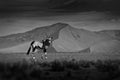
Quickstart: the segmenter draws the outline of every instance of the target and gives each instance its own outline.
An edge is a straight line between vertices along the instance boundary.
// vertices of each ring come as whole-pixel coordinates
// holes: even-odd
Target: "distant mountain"
[[[48,52],[90,52],[94,53],[94,52],[98,53],[119,52],[120,50],[120,41],[118,40],[119,36],[115,36],[115,38],[112,34],[114,32],[116,32],[117,35],[117,31],[116,30],[112,31],[112,30],[94,32],[83,29],[78,29],[73,27],[68,24],[64,23],[57,23],[55,24],[42,27],[39,27],[32,30],[28,31],[24,33],[13,34],[6,36],[4,36],[0,37],[0,43],[1,43],[0,47],[0,51],[5,52],[5,51],[12,52],[23,52],[27,51],[28,48],[31,41],[33,40],[37,40],[41,41],[41,40],[46,38],[47,36],[51,36],[53,37],[53,41],[52,45],[48,50]],[[108,34],[109,32],[110,34]]]
[[[29,31],[23,33],[13,34],[5,36],[0,37],[0,44],[1,42],[0,48],[5,48],[14,46],[27,42],[34,40],[36,40],[40,41],[45,38],[49,36],[54,36],[54,34],[58,33],[60,30],[61,29],[69,25],[67,24],[66,24],[59,23],[55,24],[43,27],[39,27]],[[55,36],[54,40],[56,38]]]

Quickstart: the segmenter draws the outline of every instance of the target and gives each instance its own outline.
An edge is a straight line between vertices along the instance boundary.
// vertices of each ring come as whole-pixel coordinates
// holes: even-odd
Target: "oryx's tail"
[[[29,54],[31,50],[31,46],[30,46],[26,54],[29,55]]]

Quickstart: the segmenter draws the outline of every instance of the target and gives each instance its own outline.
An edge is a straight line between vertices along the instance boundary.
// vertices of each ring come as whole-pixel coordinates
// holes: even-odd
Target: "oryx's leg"
[[[45,59],[47,59],[47,50],[45,48],[43,52],[44,52]]]
[[[43,49],[43,53],[41,58],[44,59],[44,58],[47,59],[47,54],[46,49]]]
[[[35,52],[36,48],[37,47],[33,47],[32,50],[32,52]]]
[[[32,58],[36,63],[37,60],[35,56],[34,57],[34,53],[36,49],[35,47],[33,48],[32,49]]]
[[[43,52],[41,58],[43,59],[47,59],[47,57],[45,53],[46,52]]]
[[[37,60],[35,56],[32,56],[32,58],[33,62],[37,62]]]

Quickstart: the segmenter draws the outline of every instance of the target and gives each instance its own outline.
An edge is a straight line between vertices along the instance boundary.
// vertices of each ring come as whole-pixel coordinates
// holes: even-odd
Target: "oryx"
[[[48,47],[52,44],[52,41],[53,37],[49,37],[45,39],[40,42],[41,41],[36,41],[34,40],[32,41],[28,50],[26,54],[29,55],[32,48],[32,52],[36,52],[34,51],[36,50],[42,50],[44,54],[42,55],[42,59],[44,56],[46,60],[47,58],[47,51]],[[33,59],[36,60],[36,59],[33,55]],[[32,54],[33,54],[34,53],[32,53]]]

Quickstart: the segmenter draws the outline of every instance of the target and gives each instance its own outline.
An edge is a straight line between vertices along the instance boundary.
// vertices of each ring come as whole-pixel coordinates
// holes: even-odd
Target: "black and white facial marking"
[[[50,37],[44,40],[42,40],[43,46],[43,47],[47,49],[51,44],[52,42],[52,37]]]

